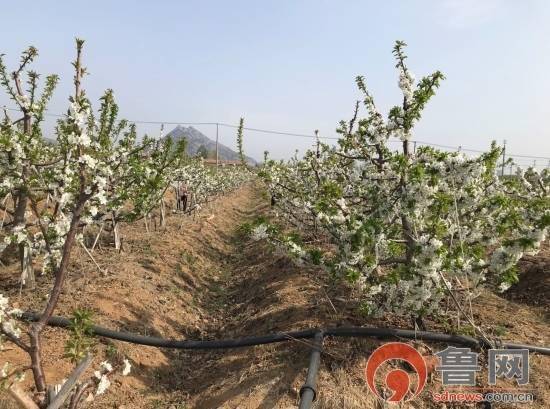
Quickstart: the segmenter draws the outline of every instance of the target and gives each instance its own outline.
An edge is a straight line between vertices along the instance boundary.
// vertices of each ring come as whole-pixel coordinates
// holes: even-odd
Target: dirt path
[[[297,265],[265,243],[252,243],[239,235],[238,227],[268,210],[268,200],[256,186],[247,186],[212,203],[195,219],[176,215],[169,217],[166,229],[146,233],[142,223],[126,224],[122,229],[125,251],[119,254],[110,246],[106,236],[94,256],[104,272],[99,271],[82,250],[76,250],[69,281],[57,313],[68,316],[75,307],[93,310],[96,323],[112,328],[150,335],[182,339],[213,339],[249,336],[303,328],[367,324],[365,317],[358,313],[359,301],[347,285],[329,280],[326,273],[311,267]],[[300,341],[223,351],[174,351],[134,345],[100,339],[95,346],[96,364],[103,360],[109,346],[114,346],[131,360],[134,369],[130,377],[117,379],[108,393],[92,404],[93,408],[243,409],[294,408],[298,401],[298,391],[305,378],[310,348]],[[530,281],[538,288],[547,283],[550,260],[544,258],[529,262],[531,278],[510,292],[507,298],[485,293],[476,306],[476,318],[488,328],[503,327],[507,339],[542,345],[550,343],[548,323],[548,293],[539,293],[536,302],[528,294]],[[363,372],[369,352],[379,344],[373,340],[336,340],[327,339],[319,379],[319,397],[316,409],[371,408],[376,405],[365,386]],[[46,368],[49,380],[60,381],[72,367],[66,360],[60,360],[67,335],[63,330],[48,329],[46,333]],[[42,296],[48,292],[47,280],[42,277],[38,295],[32,299],[25,293],[19,300],[13,267],[0,270],[1,288],[26,309],[38,309],[42,304]],[[549,407],[550,363],[547,357],[532,356],[533,385],[539,397],[536,407]],[[410,323],[396,317],[386,317],[385,321],[369,321],[368,325],[410,327]],[[4,358],[12,362],[24,362],[25,358],[16,349],[0,353],[0,366]],[[434,381],[416,407],[436,407],[429,395],[429,390],[437,390],[441,386]],[[429,322],[431,330],[444,330],[439,323]]]
[[[75,249],[70,276],[55,314],[69,316],[75,308],[93,310],[95,323],[111,328],[170,338],[207,339],[258,334],[276,330],[280,322],[291,325],[290,315],[298,323],[303,322],[296,313],[300,303],[289,304],[277,294],[288,282],[268,274],[264,276],[257,272],[265,270],[289,278],[268,249],[246,247],[239,239],[237,229],[243,223],[255,217],[266,209],[267,201],[255,187],[247,186],[207,206],[196,219],[176,215],[168,218],[166,229],[147,233],[142,222],[123,226],[124,252],[118,253],[110,246],[108,237],[104,237],[101,248],[94,252],[94,258],[102,268],[100,272],[81,249]],[[116,381],[109,393],[91,405],[96,408],[118,407],[123,408],[214,407],[238,407],[235,403],[262,383],[256,378],[240,381],[263,366],[262,362],[277,353],[277,347],[252,348],[234,352],[192,352],[163,350],[100,339],[95,346],[96,366],[106,355],[109,346],[114,346],[131,360],[134,370],[130,376]],[[68,361],[59,359],[63,354],[63,346],[68,337],[66,331],[48,328],[45,333],[45,369],[49,382],[60,382],[72,367]],[[15,264],[0,270],[2,289],[22,309],[39,310],[49,289],[49,279],[41,278],[36,296],[24,292],[19,298]],[[296,376],[307,364],[306,356],[295,370],[281,366],[261,374],[269,386],[285,372],[278,386],[288,388]],[[26,357],[15,348],[1,353],[0,365],[5,361],[16,363],[26,362]],[[263,306],[280,304],[289,308],[284,315],[276,316]],[[244,407],[274,407],[274,402],[262,403],[263,398]],[[271,394],[280,395],[276,389]],[[30,378],[24,384],[30,385]]]

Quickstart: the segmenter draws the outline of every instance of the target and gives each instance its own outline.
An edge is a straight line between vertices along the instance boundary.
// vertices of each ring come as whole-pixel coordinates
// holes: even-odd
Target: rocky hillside
[[[191,126],[187,127],[179,125],[168,133],[165,137],[171,137],[176,142],[184,137],[187,141],[186,146],[186,151],[188,155],[195,156],[201,147],[204,147],[208,153],[214,153],[216,149],[216,143],[198,130]],[[239,154],[223,144],[219,143],[218,146],[218,154],[220,160],[239,160]],[[251,164],[256,164],[256,161],[252,158],[247,156],[246,159]]]

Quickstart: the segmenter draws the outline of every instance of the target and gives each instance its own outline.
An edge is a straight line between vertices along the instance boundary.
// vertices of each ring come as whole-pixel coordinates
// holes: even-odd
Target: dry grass
[[[319,395],[313,407],[315,409],[370,409],[379,407],[378,401],[374,399],[362,379],[353,376],[345,369],[340,368],[332,372],[329,379],[321,381],[319,387]]]
[[[0,395],[0,409],[17,409],[17,405],[14,402],[10,397],[4,395]]]

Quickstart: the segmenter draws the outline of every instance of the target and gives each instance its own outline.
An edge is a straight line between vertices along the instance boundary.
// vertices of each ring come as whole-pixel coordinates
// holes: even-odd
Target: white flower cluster
[[[24,244],[34,256],[43,255],[42,272],[55,271],[61,261],[65,240],[71,224],[75,208],[85,195],[83,207],[80,211],[80,225],[102,224],[114,217],[118,220],[130,220],[145,216],[160,204],[166,190],[176,180],[185,180],[193,194],[195,204],[206,202],[210,197],[235,188],[250,179],[251,173],[241,167],[223,167],[216,172],[197,159],[186,159],[169,141],[157,141],[148,138],[139,143],[134,127],[127,129],[114,125],[117,108],[110,90],[102,99],[101,111],[111,115],[101,115],[100,120],[92,120],[90,102],[83,98],[71,102],[68,114],[57,128],[57,145],[47,145],[41,135],[24,135],[16,125],[0,127],[0,181],[0,201],[6,202],[9,196],[16,197],[20,191],[27,191],[38,205],[25,218],[25,222],[3,229],[0,251],[4,251],[9,244]]]
[[[97,384],[96,395],[101,395],[105,393],[111,385],[111,381],[109,380],[109,376],[113,373],[114,369],[111,363],[107,361],[100,362],[100,368],[94,372],[94,376]],[[123,376],[127,376],[131,370],[131,365],[128,359],[124,359],[121,372]]]
[[[397,152],[386,144],[388,135],[404,132],[401,136],[406,139],[413,124],[420,116],[420,109],[433,93],[433,88],[425,88],[439,77],[435,74],[419,82],[417,87],[410,71],[400,67],[399,85],[403,92],[405,105],[392,108],[386,127],[381,119],[361,79],[357,82],[366,96],[367,119],[358,119],[356,131],[344,126],[336,148],[321,144],[317,149],[306,152],[302,159],[293,158],[286,163],[267,160],[260,173],[267,185],[280,218],[287,220],[305,237],[315,232],[327,241],[326,249],[317,249],[309,245],[287,240],[280,234],[272,240],[301,260],[319,261],[338,275],[357,283],[363,288],[370,311],[378,313],[390,311],[406,315],[428,314],[436,310],[455,278],[474,290],[476,286],[489,282],[504,290],[517,280],[516,264],[523,255],[536,253],[547,236],[550,219],[550,172],[531,169],[519,172],[514,178],[500,178],[497,171],[500,149],[495,146],[479,157],[468,157],[461,153],[440,151],[422,146],[414,154],[409,151]]]
[[[0,350],[2,349],[3,341],[3,337],[2,333],[12,336],[16,338],[19,338],[21,334],[21,330],[18,325],[16,319],[23,313],[20,309],[10,308],[9,303],[9,299],[2,294],[0,294],[0,327],[2,331],[0,331]]]
[[[410,70],[406,70],[402,67],[399,67],[399,78],[398,87],[402,90],[404,97],[407,104],[411,104],[413,102],[413,98],[415,82],[415,78]]]
[[[265,239],[269,237],[269,235],[267,231],[268,227],[266,224],[261,224],[253,228],[251,235],[252,240],[257,241],[259,241]]]

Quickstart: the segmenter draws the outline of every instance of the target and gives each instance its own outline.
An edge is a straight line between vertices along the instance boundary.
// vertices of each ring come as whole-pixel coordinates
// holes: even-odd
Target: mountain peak
[[[176,142],[182,139],[186,139],[186,152],[189,156],[193,156],[197,155],[197,152],[202,145],[209,153],[216,151],[216,143],[201,132],[192,126],[187,127],[180,125],[178,125],[165,136],[170,137]],[[239,156],[237,152],[218,142],[218,155],[220,160],[239,160]],[[258,163],[251,157],[246,157],[247,162],[254,164]]]

